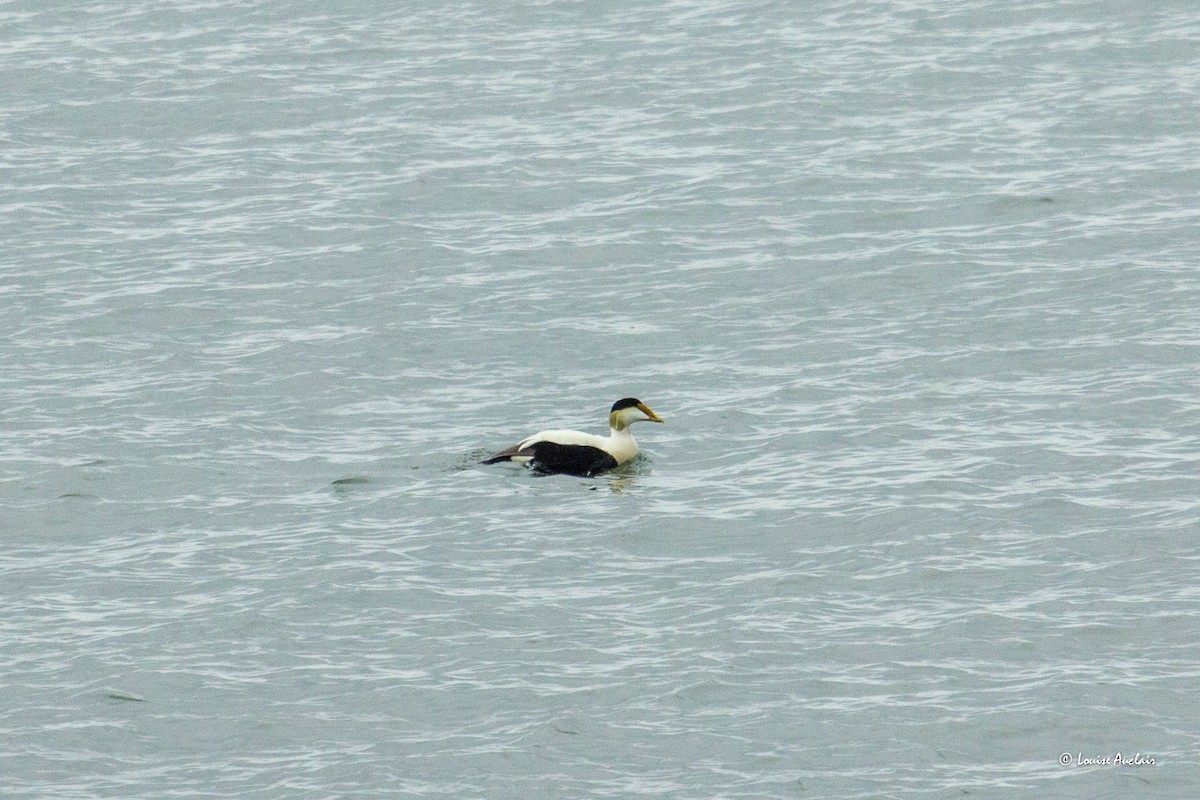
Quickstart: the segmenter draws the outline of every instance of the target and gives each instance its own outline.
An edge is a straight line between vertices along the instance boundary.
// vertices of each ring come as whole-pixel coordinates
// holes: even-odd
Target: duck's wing
[[[484,460],[482,464],[492,464],[505,461],[531,462],[539,472],[552,473],[562,472],[580,475],[592,475],[616,465],[616,460],[605,448],[607,441],[604,437],[568,430],[550,430],[537,433],[506,449],[498,452]]]

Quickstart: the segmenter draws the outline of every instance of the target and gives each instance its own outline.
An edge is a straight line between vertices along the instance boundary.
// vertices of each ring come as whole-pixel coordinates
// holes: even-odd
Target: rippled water
[[[0,291],[4,336],[0,341],[0,772],[4,797],[941,797],[1017,793],[1067,797],[1187,797],[1197,786],[1200,703],[1196,534],[1200,528],[1200,321],[1197,19],[1189,6],[1110,3],[471,3],[436,5],[215,2],[0,5]],[[668,420],[636,429],[644,452],[635,464],[599,479],[545,478],[473,461],[541,427],[602,428],[609,404],[633,393]],[[1154,764],[1079,764],[1120,754]]]

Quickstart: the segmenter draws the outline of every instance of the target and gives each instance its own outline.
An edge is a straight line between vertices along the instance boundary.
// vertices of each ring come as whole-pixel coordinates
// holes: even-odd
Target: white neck
[[[610,426],[607,450],[617,459],[618,463],[626,463],[638,454],[638,446],[629,426],[619,429]]]

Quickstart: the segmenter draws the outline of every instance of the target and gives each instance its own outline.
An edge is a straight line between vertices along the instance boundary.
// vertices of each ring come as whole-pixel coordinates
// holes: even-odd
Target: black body
[[[540,474],[566,474],[587,477],[591,477],[616,467],[618,462],[611,454],[594,447],[583,445],[573,445],[542,441],[533,444],[520,451],[512,450],[504,451],[486,459],[481,463],[490,464],[512,460],[514,456],[531,456],[529,467]]]

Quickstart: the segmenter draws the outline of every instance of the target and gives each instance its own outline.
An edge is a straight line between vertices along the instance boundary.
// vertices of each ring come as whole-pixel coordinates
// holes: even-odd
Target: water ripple
[[[5,306],[0,443],[0,669],[0,769],[11,797],[350,795],[764,797],[929,797],[1003,789],[1188,796],[1197,672],[1193,534],[1199,523],[1196,233],[1195,22],[1176,9],[1036,3],[794,7],[709,0],[670,5],[393,8],[357,2],[324,9],[216,2],[5,6],[0,291]],[[643,432],[638,462],[599,479],[538,478],[521,469],[479,468],[478,457],[538,428],[602,429],[612,400],[635,394],[668,420]],[[1155,767],[1060,767],[1060,753],[1106,754],[1151,753]]]

